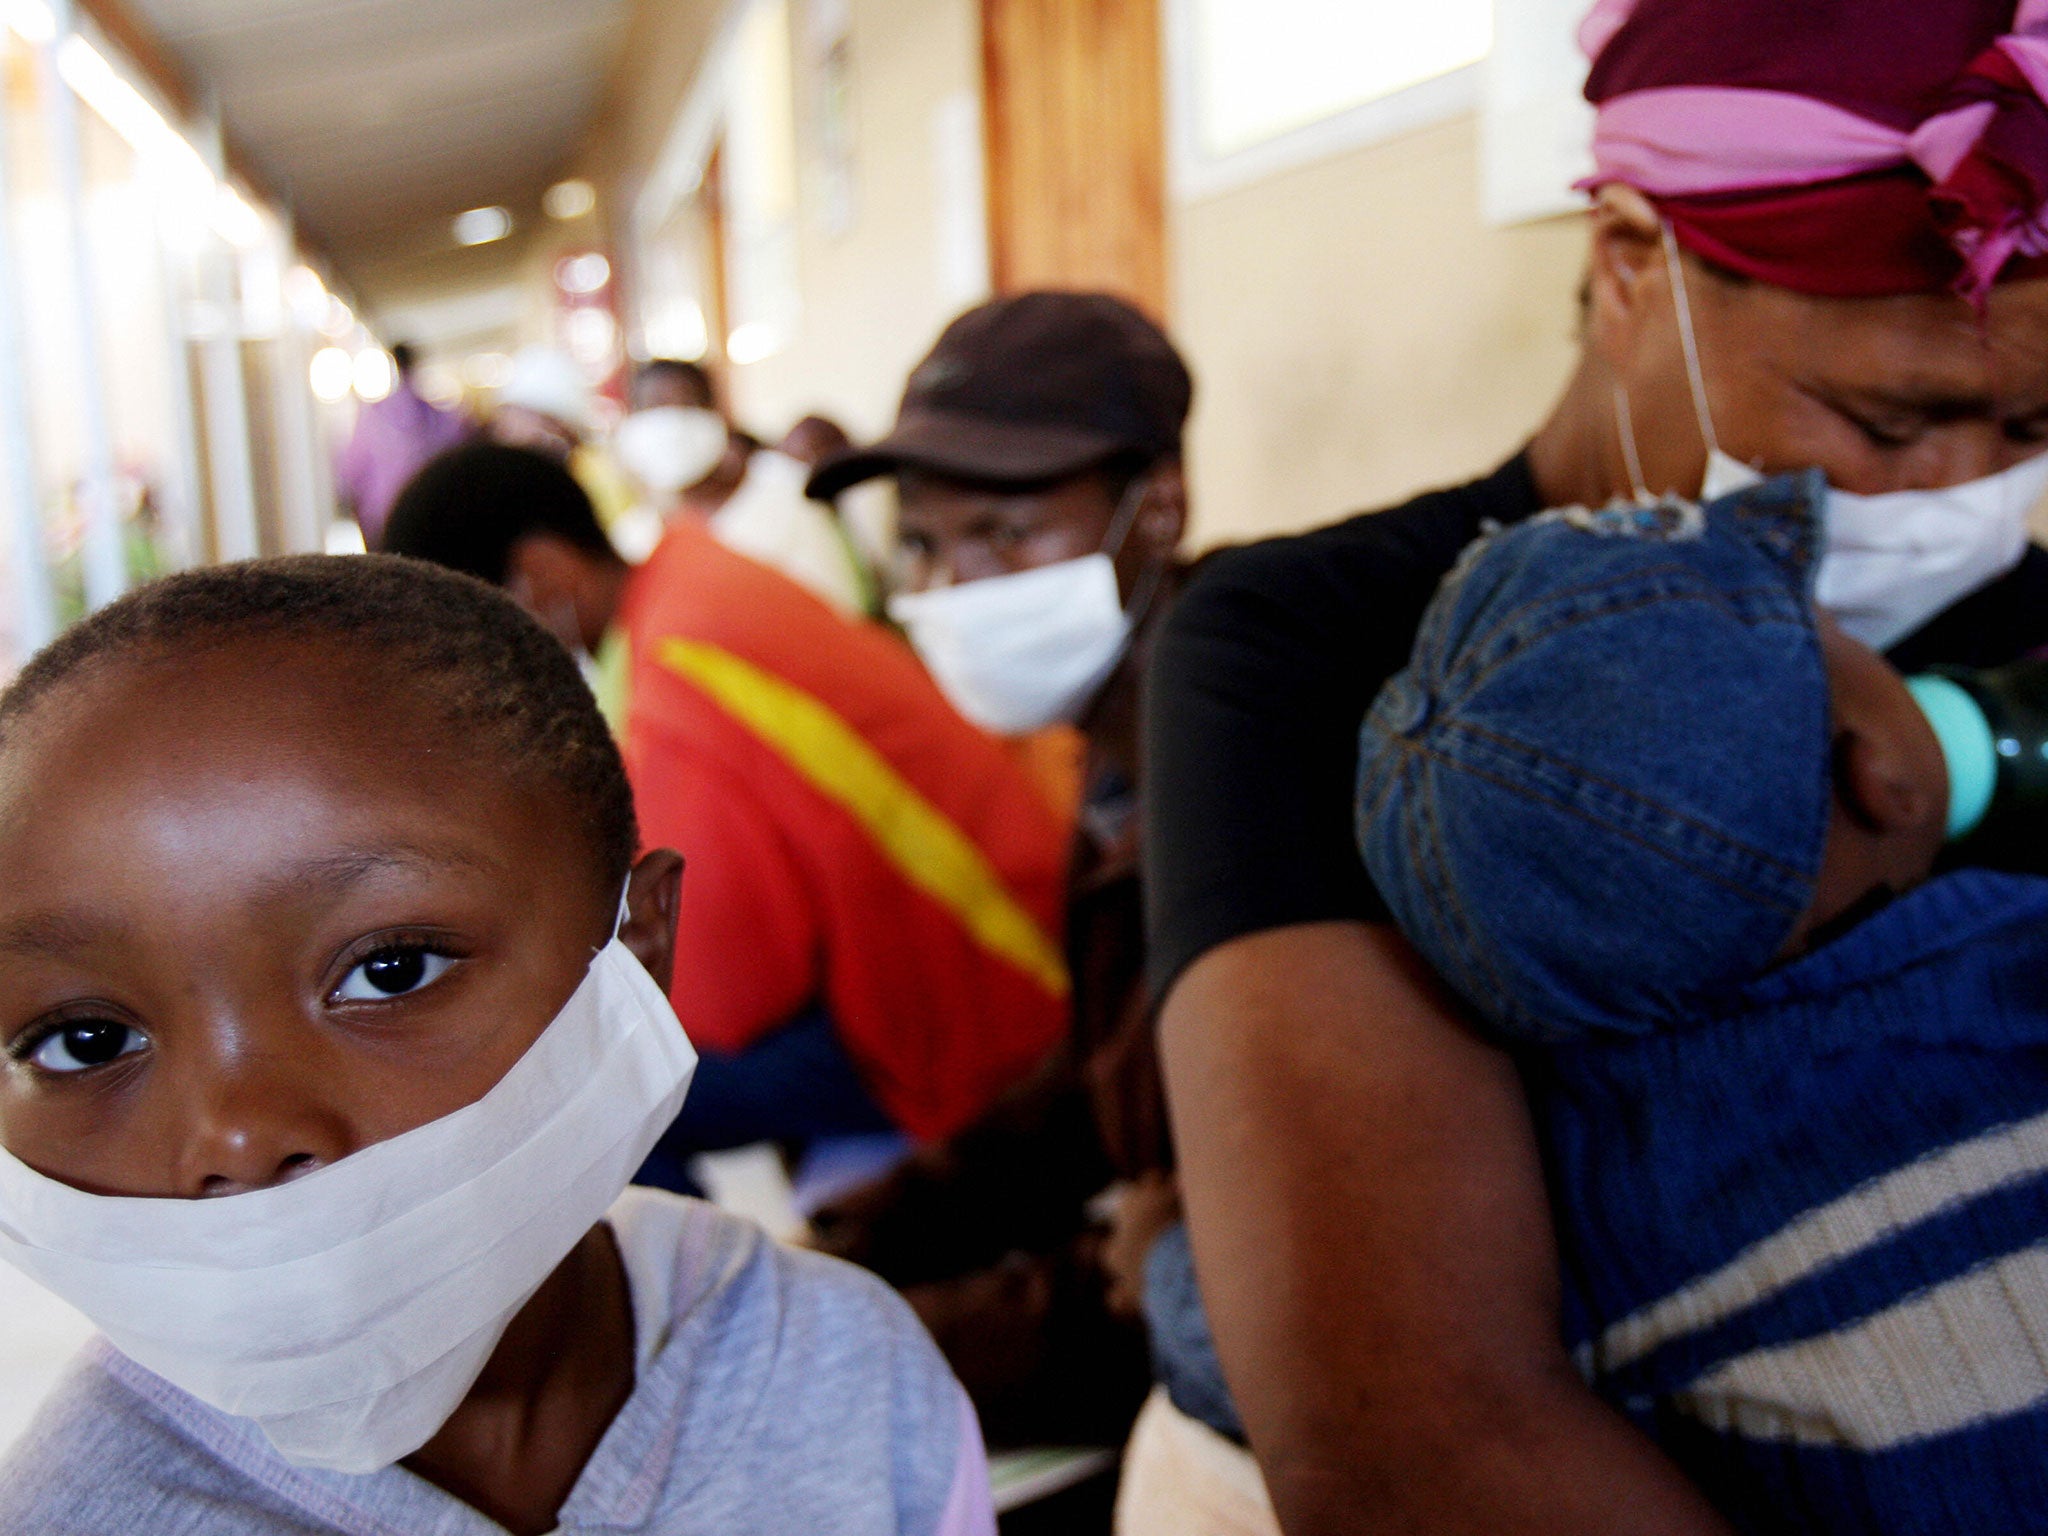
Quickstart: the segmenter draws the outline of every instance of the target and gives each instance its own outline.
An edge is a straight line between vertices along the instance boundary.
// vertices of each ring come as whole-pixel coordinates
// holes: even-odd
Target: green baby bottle
[[[1950,789],[1948,834],[1951,844],[1967,841],[1970,862],[2008,869],[2048,872],[2048,661],[2034,660],[1985,671],[1941,668],[1909,679],[1907,685],[1934,728],[1948,766]]]

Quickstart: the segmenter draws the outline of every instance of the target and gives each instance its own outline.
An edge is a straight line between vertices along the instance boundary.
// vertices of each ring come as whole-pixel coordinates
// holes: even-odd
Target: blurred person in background
[[[451,566],[504,588],[578,653],[604,652],[600,692],[621,739],[644,838],[686,856],[674,1003],[703,1060],[685,1108],[640,1178],[687,1190],[692,1154],[769,1140],[807,1147],[829,1137],[897,1137],[888,1154],[959,1131],[1038,1064],[1065,1032],[1069,981],[1057,939],[1068,827],[997,743],[956,714],[900,639],[880,626],[849,620],[779,573],[723,547],[697,519],[677,518],[645,564],[631,567],[610,545],[580,487],[555,461],[529,451],[479,443],[436,460],[403,494],[386,531],[385,549]]]
[[[1475,536],[1550,508],[1717,495],[1764,474],[1819,466],[1829,480],[1817,599],[1844,628],[1902,668],[2003,663],[2048,643],[2048,554],[2029,544],[2025,520],[2048,475],[2048,10],[2028,0],[1866,0],[1850,7],[1755,0],[1600,0],[1582,30],[1598,118],[1581,359],[1552,413],[1523,450],[1486,478],[1329,528],[1216,556],[1184,594],[1158,644],[1147,719],[1149,948],[1194,1261],[1226,1373],[1288,1536],[1385,1528],[1450,1533],[1716,1532],[1727,1529],[1677,1463],[1595,1396],[1561,1342],[1567,1284],[1518,1061],[1480,1038],[1405,940],[1360,860],[1353,829],[1361,718],[1383,682],[1406,663],[1429,598]],[[1722,1436],[1844,1434],[1825,1416],[1794,1428],[1742,1415],[1670,1426],[1710,1447]],[[1224,1445],[1200,1425],[1158,1419],[1173,1447]],[[1767,1529],[1820,1530],[1809,1511],[1783,1509]]]
[[[589,496],[602,526],[609,530],[630,513],[636,501],[632,488],[602,441],[603,418],[598,396],[585,372],[568,353],[549,346],[529,345],[516,352],[507,380],[498,391],[484,430],[492,441],[541,453],[565,465]]]
[[[1193,383],[1170,341],[1134,307],[1104,294],[1036,293],[986,304],[955,321],[911,376],[893,432],[870,448],[829,459],[810,482],[813,495],[832,496],[873,477],[894,477],[900,502],[901,567],[892,611],[954,705],[985,728],[1011,737],[1059,726],[1078,727],[1086,742],[1084,788],[1069,880],[1066,952],[1075,981],[1073,1034],[1041,1070],[964,1133],[924,1148],[885,1179],[814,1214],[815,1241],[896,1283],[940,1341],[998,1444],[1121,1444],[1152,1380],[1140,1316],[1148,1249],[1173,1216],[1172,1157],[1143,981],[1138,724],[1144,663],[1182,578],[1177,553],[1187,518],[1180,445]],[[1097,1198],[1114,1187],[1110,1221],[1096,1219]]]
[[[436,406],[420,396],[415,383],[417,352],[410,344],[402,342],[390,349],[396,380],[388,397],[360,406],[351,437],[338,458],[336,478],[338,492],[359,525],[366,546],[375,549],[392,505],[403,488],[430,459],[469,438],[475,427],[463,414]]]
[[[612,452],[644,494],[626,543],[642,544],[659,526],[678,518],[696,518],[728,547],[779,570],[844,613],[865,616],[875,611],[874,587],[865,564],[829,510],[804,496],[805,466],[735,427],[719,405],[712,377],[699,364],[659,358],[638,369],[630,391],[631,411],[613,432]]]
[[[854,485],[821,502],[837,520],[870,584],[870,608],[879,615],[892,593],[889,583],[896,562],[895,501],[888,488],[877,481]],[[777,451],[814,471],[830,459],[851,450],[854,445],[847,431],[837,421],[819,414],[809,414],[797,421],[784,436]]]
[[[854,445],[847,431],[834,420],[819,414],[809,414],[798,420],[785,435],[778,447],[779,452],[815,470],[827,460],[852,449]]]

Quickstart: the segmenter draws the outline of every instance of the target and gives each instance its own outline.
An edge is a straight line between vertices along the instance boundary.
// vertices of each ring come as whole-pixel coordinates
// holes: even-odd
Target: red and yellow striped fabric
[[[738,1051],[815,1001],[822,1001],[877,1102],[912,1137],[941,1138],[966,1125],[1052,1046],[1066,1026],[1068,979],[1059,935],[1070,832],[1004,746],[958,717],[899,638],[872,624],[849,621],[779,574],[726,549],[698,526],[675,529],[632,579],[620,619],[630,652],[624,743],[646,845],[677,847],[687,859],[673,1002],[693,1040],[707,1048]]]

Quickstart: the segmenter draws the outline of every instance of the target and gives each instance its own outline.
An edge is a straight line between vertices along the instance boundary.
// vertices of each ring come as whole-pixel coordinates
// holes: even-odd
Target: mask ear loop
[[[1682,350],[1697,420],[1704,444],[1711,456],[1721,452],[1710,414],[1683,266],[1673,230],[1668,218],[1660,221],[1661,238],[1671,280]]]
[[[1635,502],[1640,506],[1649,506],[1654,499],[1648,489],[1643,474],[1633,428],[1631,404],[1625,386],[1617,379],[1613,388],[1618,437]]]
[[[630,897],[632,873],[629,869],[621,890],[614,926],[609,942],[615,942],[621,938],[623,930],[630,918]]]
[[[1136,515],[1150,489],[1149,469],[1128,487],[1107,528],[1099,552],[1105,554],[1113,561],[1119,556],[1131,528],[1135,525]]]
[[[1115,562],[1151,489],[1150,471],[1132,483],[1112,519],[1100,551]],[[1151,562],[1140,586],[1125,609],[1133,631],[1143,619],[1163,582],[1167,560]]]

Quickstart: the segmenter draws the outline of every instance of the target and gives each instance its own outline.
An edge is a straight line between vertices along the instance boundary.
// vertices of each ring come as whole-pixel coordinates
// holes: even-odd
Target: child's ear
[[[627,893],[627,917],[619,936],[665,993],[672,988],[675,941],[679,911],[679,892],[685,861],[675,850],[653,849],[642,856],[632,870]]]
[[[1931,803],[1930,786],[1913,772],[1913,765],[1897,743],[1851,726],[1838,731],[1833,748],[1833,773],[1836,796],[1850,819],[1865,831],[1883,836],[1922,827],[1946,810]]]

